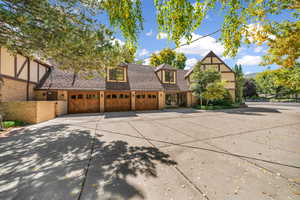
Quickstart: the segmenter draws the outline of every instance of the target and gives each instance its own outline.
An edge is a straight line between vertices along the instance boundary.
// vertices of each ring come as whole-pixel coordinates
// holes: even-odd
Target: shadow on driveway
[[[285,110],[287,109],[282,109],[281,107],[279,111],[279,109],[274,108],[258,107],[249,107],[247,108],[240,108],[224,110],[215,110],[212,112],[223,112],[229,114],[249,115],[260,116],[265,116],[265,113],[281,113],[280,110]]]
[[[141,174],[147,176],[156,177],[156,164],[161,163],[167,165],[174,165],[177,163],[170,159],[168,154],[166,154],[153,147],[137,146],[131,146],[127,143],[123,141],[115,141],[109,142],[101,141],[101,136],[96,139],[92,137],[90,130],[76,129],[67,124],[56,124],[36,127],[32,126],[24,130],[14,131],[7,138],[0,138],[0,199],[43,199],[59,200],[78,199],[83,191],[85,181],[92,185],[96,185],[100,182],[104,183],[102,187],[105,193],[112,196],[117,195],[125,200],[136,195],[143,199],[143,192],[127,181],[125,177],[132,176],[137,176]],[[96,200],[97,194],[95,190],[88,189],[89,195]],[[86,180],[88,166],[92,175],[89,180]],[[95,150],[91,158],[91,153],[95,146]]]

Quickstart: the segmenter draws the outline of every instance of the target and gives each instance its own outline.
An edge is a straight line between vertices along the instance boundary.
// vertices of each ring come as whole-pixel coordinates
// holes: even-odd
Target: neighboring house
[[[74,78],[74,74],[69,72],[63,71],[55,67],[50,66],[37,61],[31,61],[18,55],[17,58],[10,56],[2,47],[1,52],[1,74],[3,74],[5,85],[1,92],[3,101],[32,100],[64,100],[68,102],[68,113],[108,112],[113,111],[146,110],[151,110],[162,109],[168,107],[190,107],[197,104],[197,98],[193,96],[190,90],[190,76],[193,70],[179,70],[171,67],[170,65],[164,64],[156,68],[148,65],[128,64],[123,64],[114,68],[107,68],[107,77],[97,77],[93,79],[85,79],[79,75]],[[235,74],[223,61],[212,52],[202,59],[203,67],[205,69],[212,67],[221,72],[223,80],[227,81],[226,88],[228,88],[234,100],[235,82]],[[12,91],[18,91],[17,95]]]

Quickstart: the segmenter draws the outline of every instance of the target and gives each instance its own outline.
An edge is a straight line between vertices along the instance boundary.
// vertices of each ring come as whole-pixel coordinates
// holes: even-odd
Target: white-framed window
[[[108,68],[108,75],[107,79],[108,81],[119,82],[125,82],[126,80],[126,68],[120,67],[116,67],[112,68]]]
[[[174,71],[164,70],[163,73],[164,77],[163,78],[163,82],[166,83],[175,84],[176,82],[176,71]]]

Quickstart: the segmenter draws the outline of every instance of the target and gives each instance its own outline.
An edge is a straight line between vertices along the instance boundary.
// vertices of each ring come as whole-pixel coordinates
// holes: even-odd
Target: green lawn
[[[17,120],[15,121],[4,121],[3,124],[4,128],[17,127],[26,125],[26,123],[22,121]]]

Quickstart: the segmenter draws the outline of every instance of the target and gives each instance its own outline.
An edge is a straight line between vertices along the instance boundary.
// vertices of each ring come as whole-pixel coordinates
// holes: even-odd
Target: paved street
[[[134,199],[163,200],[202,200],[300,200],[300,107],[296,105],[251,103],[249,108],[210,112],[199,111],[191,109],[181,109],[147,112],[131,112],[96,114],[69,115],[14,131],[7,137],[0,138],[0,199],[7,200],[19,199],[26,200],[91,200],[95,199],[104,200]]]

